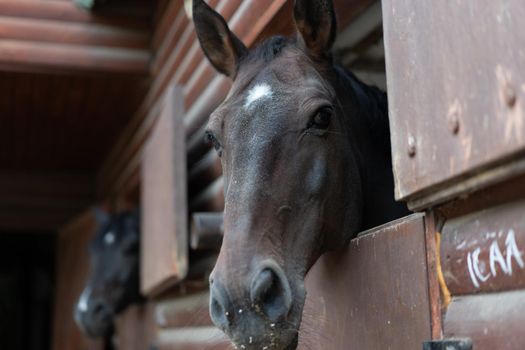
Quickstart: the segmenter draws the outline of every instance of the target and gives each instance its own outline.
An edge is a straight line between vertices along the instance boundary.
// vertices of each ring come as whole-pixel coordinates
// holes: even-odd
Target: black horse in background
[[[139,289],[139,281],[140,237],[138,212],[123,212],[111,215],[100,209],[96,209],[96,215],[98,226],[98,231],[89,246],[90,262],[90,273],[85,287],[75,307],[74,315],[77,325],[90,337],[94,338],[105,337],[109,346],[111,337],[114,331],[114,318],[128,306],[141,300]]]

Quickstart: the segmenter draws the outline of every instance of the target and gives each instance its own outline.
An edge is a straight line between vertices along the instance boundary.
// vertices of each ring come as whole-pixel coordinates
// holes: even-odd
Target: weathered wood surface
[[[503,2],[486,0],[474,1],[462,0],[454,2],[452,11],[449,3],[394,0],[384,0],[383,5],[384,31],[393,153],[393,162],[396,179],[396,198],[411,199],[413,207],[422,208],[444,201],[467,191],[479,188],[525,171],[524,162],[513,162],[525,150],[525,21],[525,8],[521,0],[514,0]],[[512,164],[506,167],[501,164]]]
[[[72,217],[80,213],[91,204],[94,198],[93,190],[94,186],[94,179],[88,175],[50,173],[30,174],[23,172],[0,172],[0,230],[9,231],[28,231],[32,230],[54,232]]]
[[[145,148],[142,159],[141,235],[142,239],[141,270],[141,289],[143,293],[150,296],[159,293],[174,283],[185,278],[188,267],[188,255],[187,202],[186,189],[187,185],[186,168],[186,147],[182,120],[184,113],[181,88],[173,86],[167,93],[164,107]]]
[[[157,333],[156,345],[159,350],[184,350],[199,349],[220,350],[233,349],[226,337],[221,331],[213,326],[208,310],[209,300],[209,292],[203,290],[185,295],[181,294],[173,299],[162,300],[157,303],[155,310],[155,320],[159,330]]]
[[[328,350],[343,349],[420,349],[423,341],[431,338],[431,331],[425,243],[425,228],[423,215],[415,214],[372,230],[354,240],[342,252],[326,254],[317,262],[309,273],[306,280],[307,296],[301,329],[299,349],[324,349]]]
[[[83,349],[90,350],[103,350],[103,342],[90,340],[79,329],[73,320],[73,309],[85,285],[89,270],[88,244],[95,233],[97,225],[95,220],[94,213],[90,210],[79,216],[62,228],[57,236],[56,267],[56,281],[53,318],[53,338],[52,350],[59,350]]]
[[[172,299],[158,301],[155,306],[155,321],[158,327],[162,329],[192,327],[209,327],[213,326],[209,313],[209,291],[202,291],[186,295],[178,295],[176,298]]]
[[[134,350],[145,350],[150,349],[150,346],[154,344],[156,329],[154,321],[154,309],[155,305],[151,302],[146,303],[130,305],[125,311],[116,318],[115,322],[116,334],[114,338],[117,349]]]
[[[136,6],[122,6],[119,11],[112,10],[102,15],[92,15],[75,7],[71,1],[10,1],[0,0],[0,68],[5,71],[30,72],[114,72],[138,74],[144,75],[148,73],[150,55],[149,18],[155,7],[144,2],[138,12]]]
[[[449,306],[444,320],[444,338],[472,338],[474,350],[521,350],[525,348],[525,334],[522,329],[525,321],[525,291],[512,291],[510,292],[482,294],[478,295],[455,297]]]
[[[521,288],[525,288],[525,218],[523,214],[525,207],[525,201],[517,201],[453,219],[446,222],[442,230],[441,257],[442,268],[448,288],[452,294],[466,294],[498,291]]]
[[[196,250],[203,249],[219,250],[221,246],[223,233],[223,212],[201,212],[201,213],[192,213],[191,229],[190,236],[191,236],[190,243],[192,249]]]

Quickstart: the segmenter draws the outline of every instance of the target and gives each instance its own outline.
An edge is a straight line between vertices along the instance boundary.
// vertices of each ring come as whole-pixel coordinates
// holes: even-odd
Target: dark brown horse
[[[85,287],[75,307],[74,314],[77,325],[89,336],[94,338],[103,337],[107,339],[112,335],[114,328],[114,318],[128,306],[141,300],[139,289],[139,252],[140,235],[138,214],[134,212],[122,212],[114,215],[110,215],[102,210],[97,208],[96,214],[98,229],[89,247],[90,261],[90,274]]]
[[[386,95],[377,89],[366,85],[333,63],[329,52],[336,33],[335,13],[330,0],[297,0],[294,7],[294,18],[298,34],[294,38],[272,37],[249,51],[229,29],[224,19],[201,0],[193,0],[193,14],[196,31],[204,53],[216,69],[232,78],[233,85],[226,99],[210,116],[207,135],[220,155],[223,169],[225,200],[223,245],[210,281],[211,287],[210,313],[214,321],[240,349],[295,349],[305,296],[304,276],[322,252],[343,247],[362,230],[406,214],[406,206],[394,202]]]

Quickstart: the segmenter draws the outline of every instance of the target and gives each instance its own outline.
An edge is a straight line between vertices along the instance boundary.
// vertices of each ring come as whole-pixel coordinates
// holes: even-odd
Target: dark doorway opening
[[[53,295],[54,273],[55,239],[53,234],[46,234],[0,233],[0,349],[46,350],[50,349],[51,335]]]

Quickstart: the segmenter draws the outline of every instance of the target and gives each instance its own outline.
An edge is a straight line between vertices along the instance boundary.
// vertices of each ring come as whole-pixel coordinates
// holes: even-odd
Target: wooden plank
[[[79,8],[71,1],[46,1],[24,0],[0,0],[0,15],[5,16],[24,18],[41,19],[80,23],[94,23],[107,24],[144,30],[149,27],[149,23],[146,21],[144,16],[149,16],[148,11],[142,11],[142,14],[138,18],[127,14],[125,9],[121,9],[121,13],[103,14],[86,11]]]
[[[2,39],[0,47],[0,69],[7,70],[29,72],[56,71],[77,71],[146,74],[148,72],[149,52],[145,50],[95,47],[66,45],[51,43],[32,42]]]
[[[83,213],[62,227],[57,238],[56,265],[56,280],[53,319],[53,350],[63,350],[80,349],[103,350],[103,342],[90,340],[81,332],[74,322],[73,317],[74,307],[85,285],[89,270],[88,244],[96,230],[96,221],[92,209]]]
[[[465,294],[500,291],[525,287],[525,220],[523,213],[525,206],[525,201],[521,200],[477,212],[450,220],[445,223],[442,232],[441,256],[442,268],[448,288],[452,294]]]
[[[36,173],[30,174],[18,172],[1,172],[0,177],[0,229],[7,230],[20,230],[55,231],[72,217],[91,205],[94,199],[94,177],[87,175],[52,173]]]
[[[428,284],[431,322],[431,331],[432,339],[440,339],[442,334],[442,309],[444,306],[441,300],[441,294],[438,277],[438,255],[439,253],[436,240],[438,234],[437,229],[436,214],[433,212],[427,212],[425,216],[425,234]]]
[[[425,246],[425,228],[422,214],[415,214],[370,230],[351,241],[350,245],[340,252],[324,254],[316,263],[308,274],[306,280],[307,295],[299,341],[299,349],[385,349],[400,350],[421,348],[422,342],[431,338],[431,319],[429,303]]]
[[[214,250],[219,251],[222,243],[224,229],[223,228],[223,212],[195,212],[190,216],[192,217],[191,222],[190,245],[193,250]]]
[[[155,321],[158,327],[162,329],[193,327],[212,327],[213,324],[209,315],[209,291],[205,291],[184,296],[179,296],[171,300],[165,300],[157,302],[155,309]]]
[[[488,176],[479,173],[515,161],[525,150],[525,77],[525,24],[519,19],[525,17],[525,8],[520,0],[512,0],[504,3],[489,1],[456,1],[452,12],[444,3],[431,3],[416,1],[385,0],[383,4],[384,30],[394,168],[396,179],[396,198],[413,200],[422,199],[412,206],[422,208],[442,202],[460,194],[507,178],[509,173],[524,173],[523,161],[518,167],[502,168]],[[440,194],[436,192],[452,186],[453,190]]]
[[[141,289],[144,294],[149,296],[156,295],[175,283],[185,278],[188,267],[188,248],[186,178],[186,150],[184,132],[182,125],[182,120],[184,113],[182,98],[182,91],[179,87],[173,86],[167,92],[165,105],[148,141],[145,147],[142,160],[142,188],[141,205],[142,209],[141,278]]]
[[[191,328],[184,328],[160,331],[158,335],[158,344],[157,346],[159,350],[200,350],[204,349],[209,350],[229,350],[234,348],[221,331],[214,327],[193,327]]]
[[[474,350],[520,350],[525,348],[525,333],[521,330],[525,320],[525,291],[512,291],[514,292],[495,293],[458,297],[454,298],[447,311],[444,324],[444,338],[472,338]]]
[[[2,16],[0,12],[0,39],[21,40],[39,42],[48,42],[94,46],[114,47],[142,49],[148,49],[149,39],[146,32],[136,31],[109,26],[77,23],[70,23],[57,21],[17,18]]]
[[[115,322],[116,335],[114,340],[116,343],[118,349],[135,350],[142,350],[149,349],[154,342],[155,334],[154,313],[154,304],[151,302],[146,302],[144,303],[131,305],[121,314],[116,317]]]

